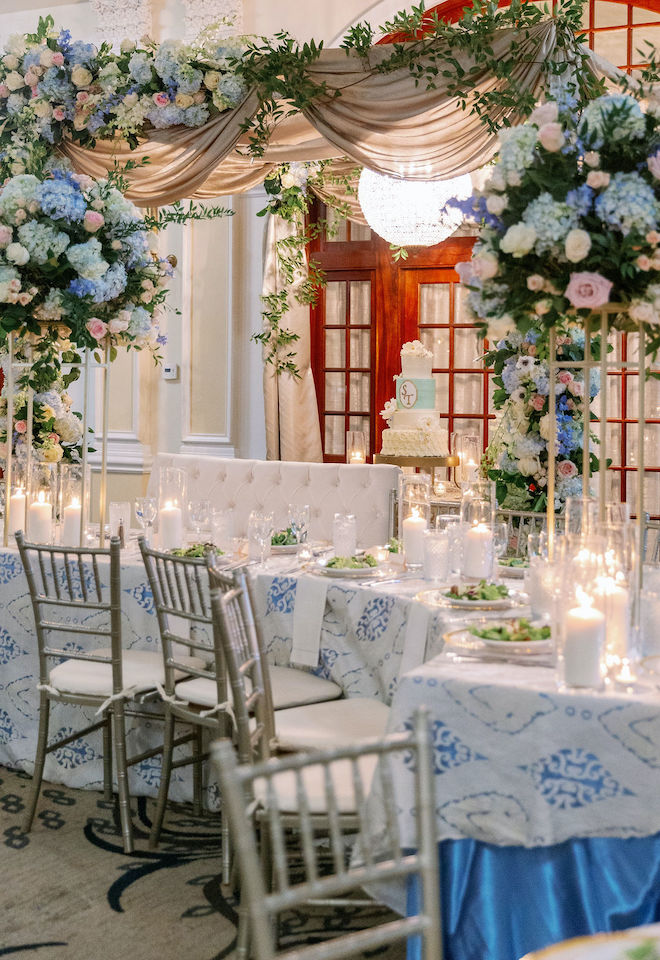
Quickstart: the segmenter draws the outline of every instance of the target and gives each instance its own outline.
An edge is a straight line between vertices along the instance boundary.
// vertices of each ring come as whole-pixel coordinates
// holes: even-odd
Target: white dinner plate
[[[346,568],[339,568],[327,567],[327,559],[320,559],[313,565],[311,569],[316,572],[329,577],[355,579],[364,579],[370,577],[379,576],[381,571],[379,566],[374,567]]]
[[[286,545],[271,545],[271,553],[273,556],[288,555],[296,554],[298,549],[298,543]]]
[[[443,655],[451,659],[455,657],[477,660],[522,663],[529,660],[530,665],[549,666],[552,644],[542,640],[536,645],[504,643],[494,646],[488,646],[484,640],[470,632],[469,626],[446,632],[442,638],[444,642]],[[485,619],[479,622],[485,625],[491,624],[495,621]]]
[[[509,590],[509,596],[493,600],[468,600],[444,596],[452,585],[448,584],[444,587],[423,591],[416,595],[416,599],[433,606],[447,606],[458,609],[481,610],[502,610],[525,604],[525,597],[516,591]]]

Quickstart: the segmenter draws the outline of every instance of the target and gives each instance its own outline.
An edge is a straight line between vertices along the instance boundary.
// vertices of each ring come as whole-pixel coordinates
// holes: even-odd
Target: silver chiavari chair
[[[109,548],[70,548],[27,543],[21,530],[15,537],[28,583],[34,613],[39,657],[39,728],[32,791],[23,822],[24,832],[30,831],[38,802],[46,755],[87,734],[99,729],[103,730],[104,794],[109,801],[112,795],[112,754],[114,750],[120,816],[125,853],[134,849],[127,767],[160,753],[160,747],[127,759],[125,715],[154,718],[135,704],[136,698],[148,698],[164,677],[160,655],[146,651],[123,650],[121,635],[121,595],[120,540],[112,537]],[[99,721],[48,745],[50,710],[52,702],[96,708]]]
[[[259,960],[336,960],[420,936],[423,960],[442,960],[438,851],[435,837],[432,753],[427,715],[422,710],[415,715],[412,731],[349,747],[242,764],[227,740],[213,745],[213,758],[224,796],[241,884],[238,958],[250,957]],[[277,952],[277,917],[285,911],[344,903],[359,905],[365,901],[344,898],[362,892],[368,885],[394,882],[418,884],[414,889],[421,907],[412,915],[393,919],[391,914],[366,929],[340,933],[334,938]],[[416,836],[413,849],[403,849],[396,809],[395,780],[391,764],[396,755],[415,771],[414,811]],[[384,823],[374,819],[368,797],[376,789],[383,801]],[[291,842],[291,829],[297,833],[298,849]],[[225,605],[228,616],[231,599]]]
[[[227,701],[227,681],[222,649],[214,640],[205,559],[181,557],[152,549],[142,535],[138,541],[152,593],[160,632],[164,678],[160,691],[165,713],[163,760],[157,805],[152,824],[149,843],[151,849],[158,845],[163,824],[172,771],[180,767],[192,764],[194,809],[197,816],[202,811],[203,765],[208,757],[203,741],[205,729],[212,738],[231,736],[231,710]],[[174,748],[191,738],[194,748],[191,754],[175,761],[173,757]],[[187,725],[192,729],[192,737],[175,738],[175,726],[178,722]],[[183,675],[182,651],[197,659],[197,664]],[[223,855],[225,859],[225,878],[228,874],[229,852],[226,831],[223,824]]]

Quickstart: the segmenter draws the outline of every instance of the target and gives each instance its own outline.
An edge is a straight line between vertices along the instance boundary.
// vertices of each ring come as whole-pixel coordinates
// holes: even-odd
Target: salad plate
[[[538,621],[530,621],[525,618],[516,618],[502,621],[492,620],[481,620],[468,625],[467,629],[471,636],[479,640],[487,647],[494,650],[508,651],[518,654],[531,654],[549,651],[552,647],[552,641],[549,626]]]
[[[381,571],[377,562],[369,553],[358,556],[346,557],[338,557],[334,556],[319,559],[313,565],[311,569],[315,572],[326,576],[338,578],[361,579],[374,576],[380,576]]]
[[[498,568],[501,576],[518,579],[523,579],[529,566],[528,561],[523,558],[514,557],[510,558],[503,558],[498,561]]]
[[[494,610],[507,609],[524,604],[525,600],[524,596],[516,591],[511,590],[503,584],[495,584],[482,581],[476,584],[458,585],[447,584],[438,588],[423,591],[417,595],[416,599],[433,606],[448,606],[459,609],[482,610]]]

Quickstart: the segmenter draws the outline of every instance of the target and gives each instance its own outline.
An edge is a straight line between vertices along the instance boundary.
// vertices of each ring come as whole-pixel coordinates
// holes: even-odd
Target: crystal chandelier
[[[471,176],[467,174],[448,180],[427,181],[398,179],[364,168],[359,179],[358,196],[361,208],[370,227],[385,240],[396,246],[432,246],[446,239],[458,228],[465,218],[463,213],[454,207],[445,205],[449,199],[465,200],[472,194]]]

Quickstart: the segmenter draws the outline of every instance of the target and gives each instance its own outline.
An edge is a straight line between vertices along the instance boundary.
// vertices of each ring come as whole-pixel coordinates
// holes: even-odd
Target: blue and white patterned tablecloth
[[[412,596],[423,585],[419,582],[365,588],[346,581],[332,582],[329,587],[322,625],[319,672],[340,684],[348,696],[374,696],[388,703],[397,687]],[[38,725],[38,660],[32,608],[18,552],[12,549],[0,549],[0,763],[32,772]],[[290,557],[271,561],[266,572],[257,574],[254,581],[255,604],[271,659],[278,664],[289,663],[297,581],[295,574],[277,575],[277,571],[291,568]],[[140,557],[127,552],[122,560],[122,626],[124,647],[160,650],[160,642],[152,596]],[[99,788],[102,783],[101,740],[99,732],[77,740],[46,758],[45,779],[78,787]],[[157,790],[160,774],[160,756],[130,768],[131,791],[136,795],[151,795]],[[51,732],[80,729],[93,719],[92,710],[54,703],[51,715]],[[129,724],[128,748],[135,755],[160,742],[161,724],[136,721]],[[173,799],[185,799],[188,794],[187,772],[174,770]],[[429,649],[444,631],[446,615],[429,617]]]
[[[606,837],[644,837],[660,832],[660,695],[655,687],[634,696],[614,693],[558,692],[553,669],[506,664],[451,662],[441,655],[403,676],[393,702],[390,730],[406,729],[415,710],[423,705],[429,709],[434,744],[437,839],[468,838],[492,844],[534,847],[553,845],[573,838]],[[413,771],[402,765],[394,777],[405,843],[414,843],[410,810],[413,787]],[[378,814],[378,798],[373,797],[374,811]]]

